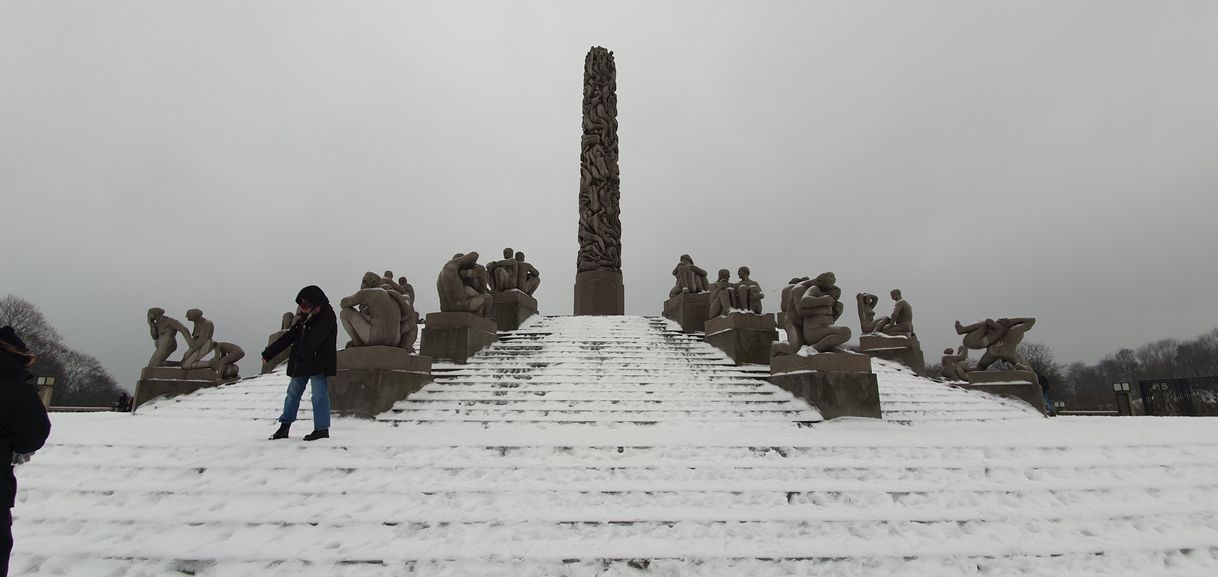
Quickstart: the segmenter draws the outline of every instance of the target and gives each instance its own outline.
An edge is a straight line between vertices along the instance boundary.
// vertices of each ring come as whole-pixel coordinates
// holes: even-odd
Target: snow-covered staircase
[[[299,423],[290,440],[268,442],[287,379],[278,373],[146,406],[137,414],[56,414],[53,442],[18,472],[22,490],[16,513],[13,575],[391,576],[418,575],[1205,575],[1218,574],[1218,431],[1213,419],[1042,419],[1013,404],[911,376],[892,365],[876,363],[880,384],[890,421],[847,420],[819,423],[811,409],[658,320],[635,317],[542,318],[463,365],[438,366],[436,382],[375,421],[336,419],[332,439],[304,444],[309,422]]]

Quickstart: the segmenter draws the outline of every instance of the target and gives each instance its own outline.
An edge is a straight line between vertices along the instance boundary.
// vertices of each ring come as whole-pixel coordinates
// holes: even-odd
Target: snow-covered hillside
[[[1095,418],[1044,419],[1024,405],[922,379],[890,363],[876,362],[886,420],[821,421],[815,410],[761,379],[758,367],[735,367],[718,352],[657,319],[634,317],[550,317],[508,336],[464,365],[438,365],[436,382],[374,421],[336,419],[330,439],[305,444],[299,437],[310,430],[308,402],[290,440],[269,442],[287,378],[277,373],[142,407],[139,414],[55,414],[52,443],[18,471],[22,492],[15,514],[14,575],[153,576],[189,574],[214,576],[565,575],[1215,575],[1218,571],[1218,423],[1211,419]]]

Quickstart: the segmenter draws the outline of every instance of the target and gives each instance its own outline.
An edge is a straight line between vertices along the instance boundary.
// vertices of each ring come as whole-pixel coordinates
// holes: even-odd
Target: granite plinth
[[[618,271],[589,271],[577,273],[574,288],[574,315],[624,315],[624,289],[622,273]]]
[[[1029,404],[1043,414],[1047,414],[1042,391],[1037,375],[1032,371],[971,371],[965,375],[968,381],[967,389],[981,391],[1009,398],[1021,400]]]
[[[261,370],[261,374],[265,374],[273,371],[279,365],[287,361],[292,347],[287,347],[268,362],[262,363]],[[268,346],[272,344],[289,331],[281,330],[270,335],[268,339]]]
[[[685,333],[705,332],[705,324],[708,317],[709,303],[709,293],[682,293],[670,298],[663,303],[663,316],[678,323]]]
[[[425,320],[420,353],[424,356],[434,359],[464,363],[478,351],[497,341],[497,326],[494,321],[468,312],[440,312],[428,314]]]
[[[431,357],[411,354],[401,348],[382,346],[351,347],[337,352],[336,360],[337,370],[335,376],[328,379],[328,385],[332,411],[339,414],[365,418],[371,418],[392,408],[395,403],[418,391],[431,379]]]
[[[727,315],[706,319],[704,341],[721,350],[738,364],[769,364],[771,343],[777,340],[776,323],[772,314],[759,314],[735,312]]]
[[[874,357],[904,364],[917,374],[922,376],[926,374],[924,356],[916,337],[898,336],[891,336],[880,334],[869,334],[860,336],[860,346],[859,351]]]
[[[843,372],[801,371],[796,373],[775,374],[768,378],[770,382],[806,401],[817,409],[825,420],[829,420],[840,417],[882,418],[877,377],[873,372]]]
[[[778,374],[810,371],[872,374],[871,357],[865,354],[849,353],[819,353],[810,356],[796,355],[785,355],[775,356],[770,359],[771,374]]]
[[[224,380],[209,368],[184,369],[177,367],[160,366],[162,367],[147,367],[141,370],[141,377],[137,382],[136,389],[132,399],[132,410],[153,399],[160,397],[172,397],[192,393],[201,389],[213,387],[236,379]]]
[[[513,289],[508,291],[492,293],[493,301],[490,318],[496,323],[498,330],[510,331],[519,329],[526,319],[538,313],[538,301],[530,295],[522,291]]]

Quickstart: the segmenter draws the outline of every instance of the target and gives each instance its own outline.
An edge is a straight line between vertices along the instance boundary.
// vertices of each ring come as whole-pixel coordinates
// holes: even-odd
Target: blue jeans
[[[285,399],[283,412],[279,419],[280,423],[291,423],[295,421],[297,416],[301,399],[307,382],[311,381],[311,391],[314,426],[315,430],[326,429],[330,428],[330,401],[328,395],[327,377],[323,375],[314,375],[310,377],[300,376],[292,377],[288,386],[287,395]]]

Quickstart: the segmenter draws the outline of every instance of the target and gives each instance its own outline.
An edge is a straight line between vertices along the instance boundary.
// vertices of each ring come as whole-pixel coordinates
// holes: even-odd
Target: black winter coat
[[[313,315],[297,320],[286,333],[266,348],[262,353],[263,358],[273,358],[289,346],[292,347],[287,366],[287,375],[293,377],[305,377],[317,375],[334,376],[336,372],[337,323],[333,308],[327,303],[322,305],[322,309]]]
[[[17,487],[12,462],[14,453],[27,453],[36,451],[42,447],[50,433],[50,420],[34,385],[27,381],[32,378],[21,363],[0,350],[0,460],[6,468],[0,476],[0,499],[7,508],[14,507]]]

